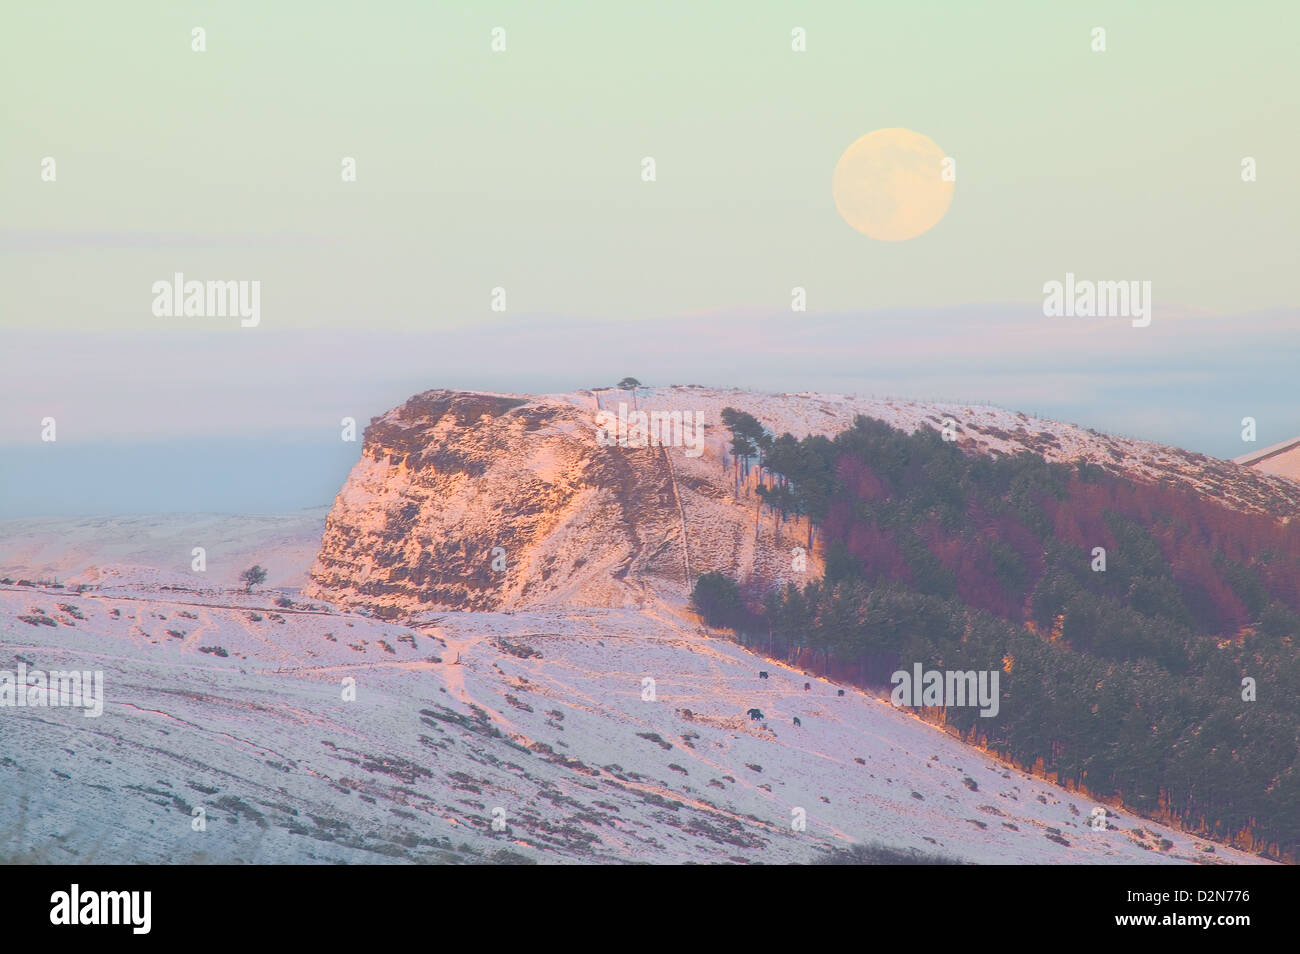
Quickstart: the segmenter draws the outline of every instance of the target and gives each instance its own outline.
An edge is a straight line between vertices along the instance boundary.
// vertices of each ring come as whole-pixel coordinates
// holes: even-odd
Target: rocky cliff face
[[[835,434],[861,413],[909,430],[952,422],[962,446],[972,453],[1014,453],[1028,449],[1054,460],[1086,459],[1142,480],[1182,485],[1219,498],[1234,507],[1288,517],[1300,511],[1300,484],[1174,448],[1105,435],[994,408],[816,395],[770,395],[689,386],[625,392],[610,390],[535,397],[443,391],[427,391],[371,422],[365,433],[363,453],[330,512],[306,595],[396,618],[436,609],[516,609],[555,606],[638,607],[683,605],[695,578],[714,569],[765,585],[781,581],[807,582],[822,572],[816,549],[801,555],[809,540],[807,523],[781,521],[758,505],[755,471],[743,476],[727,452],[729,435],[720,422],[724,406],[748,410],[774,432]],[[683,446],[636,447],[601,444],[597,414],[620,405],[701,417],[705,424],[702,454]]]
[[[644,605],[656,589],[686,596],[688,553],[671,454],[683,455],[682,448],[601,446],[595,421],[596,398],[569,400],[430,391],[372,422],[366,431],[363,454],[330,513],[308,594],[345,604],[366,605],[389,617],[435,608],[492,609],[565,604],[610,607]],[[711,497],[728,495],[727,474],[720,472],[695,490]]]

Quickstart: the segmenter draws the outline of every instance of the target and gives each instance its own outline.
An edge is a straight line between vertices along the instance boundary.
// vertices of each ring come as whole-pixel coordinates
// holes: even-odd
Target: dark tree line
[[[930,429],[910,435],[864,417],[834,439],[771,437],[751,417],[734,415],[741,444],[765,471],[764,502],[781,513],[807,515],[818,525],[825,549],[824,579],[750,595],[720,573],[700,578],[695,603],[707,622],[735,629],[743,641],[775,655],[800,658],[834,677],[872,687],[886,686],[892,671],[920,662],[931,668],[1000,670],[1002,704],[997,718],[981,718],[973,708],[947,710],[936,717],[1019,764],[1043,770],[1135,809],[1296,860],[1300,833],[1300,529],[1264,516],[1244,514],[1186,491],[1134,482],[1089,465],[1050,464],[1029,452],[1013,457],[968,456]],[[1245,676],[1258,685],[1256,702],[1241,698]],[[1095,569],[1097,547],[1105,549],[1105,570]]]

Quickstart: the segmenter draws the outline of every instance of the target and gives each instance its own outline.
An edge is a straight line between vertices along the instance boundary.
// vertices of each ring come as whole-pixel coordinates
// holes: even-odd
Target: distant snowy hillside
[[[1250,467],[1260,472],[1300,482],[1300,438],[1295,438],[1234,459],[1238,464]]]
[[[292,514],[274,515],[174,514],[138,516],[31,519],[0,521],[0,578],[71,581],[91,583],[110,579],[181,583],[193,586],[204,580],[214,585],[236,585],[241,571],[256,563],[268,569],[268,586],[301,587],[306,581],[305,569],[319,548],[327,509],[317,508]],[[206,568],[201,574],[193,571],[193,548],[204,548]]]

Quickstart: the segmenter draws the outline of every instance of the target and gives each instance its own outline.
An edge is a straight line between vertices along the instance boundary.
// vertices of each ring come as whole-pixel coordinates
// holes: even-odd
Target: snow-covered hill
[[[1300,485],[1234,463],[1152,443],[1113,437],[1000,409],[815,394],[768,394],[692,387],[577,392],[539,397],[440,391],[426,392],[371,422],[362,455],[330,512],[308,594],[349,606],[366,606],[393,617],[429,608],[492,609],[579,606],[635,607],[661,599],[678,606],[686,600],[689,580],[713,569],[766,583],[813,578],[821,570],[814,552],[800,562],[795,548],[808,546],[806,522],[782,523],[761,508],[754,492],[757,473],[739,487],[721,412],[729,405],[751,413],[773,433],[832,435],[865,414],[906,430],[952,426],[960,445],[973,453],[1008,454],[1028,450],[1055,461],[1086,460],[1140,480],[1190,488],[1238,508],[1286,518],[1300,511]],[[678,414],[705,422],[703,449],[601,445],[597,417],[602,410],[618,415],[620,402],[632,410]]]
[[[723,407],[746,409],[775,432],[834,434],[863,413],[909,429],[952,422],[970,451],[1003,454],[1027,447],[1054,459],[1086,458],[1149,480],[1169,480],[1278,517],[1296,512],[1300,486],[1222,461],[987,408],[678,387],[531,397],[430,391],[372,422],[363,455],[321,527],[322,514],[245,518],[183,517],[9,522],[1,527],[0,598],[0,672],[26,668],[102,670],[106,704],[98,719],[67,708],[0,707],[0,860],[75,861],[807,861],[854,841],[936,852],[971,861],[1040,863],[1251,862],[1255,857],[1111,809],[1110,830],[1091,830],[1091,802],[1011,768],[875,697],[763,659],[703,631],[685,609],[689,581],[714,568],[761,581],[810,579],[820,571],[815,552],[794,561],[809,528],[775,521],[727,457]],[[704,450],[602,446],[595,415],[618,405],[703,416]],[[271,569],[268,587],[247,595],[232,583],[251,562]],[[206,547],[208,570],[193,571],[192,547]]]

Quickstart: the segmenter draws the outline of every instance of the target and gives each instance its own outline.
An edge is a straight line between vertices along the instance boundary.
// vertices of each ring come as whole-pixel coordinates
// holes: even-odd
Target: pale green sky
[[[814,312],[1041,299],[1042,283],[1065,274],[1151,281],[1165,309],[1229,312],[1297,303],[1292,283],[1300,181],[1293,167],[1300,145],[1295,3],[661,3],[377,4],[57,2],[6,6],[0,44],[5,113],[0,170],[3,327],[156,330],[148,287],[178,269],[194,277],[261,279],[264,323],[276,327],[437,328],[489,318],[489,289],[506,286],[510,312],[628,319],[742,308],[787,309],[791,285],[805,285]],[[957,160],[957,192],[945,221],[921,238],[901,244],[875,242],[848,229],[831,204],[830,173],[844,148],[869,130],[902,125],[928,135]],[[359,182],[340,182],[341,156],[357,157]],[[1240,159],[1256,156],[1260,181],[1241,182]],[[207,29],[207,53],[190,51],[190,27]],[[655,156],[659,181],[641,182],[640,159]],[[490,52],[491,27],[507,29],[507,52]],[[58,182],[40,182],[40,159],[57,160]],[[807,29],[807,53],[790,51],[792,27]],[[1107,52],[1090,51],[1092,27],[1107,29]]]

